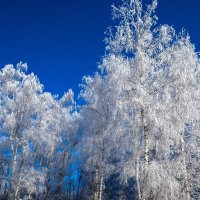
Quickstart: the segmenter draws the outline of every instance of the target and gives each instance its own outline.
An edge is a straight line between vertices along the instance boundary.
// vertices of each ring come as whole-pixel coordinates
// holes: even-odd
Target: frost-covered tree
[[[176,160],[175,166],[171,164],[172,170],[176,172],[175,176],[181,181],[181,188],[186,193],[186,197],[182,196],[182,198],[189,199],[194,197],[193,193],[198,190],[192,181],[196,177],[192,177],[191,173],[195,171],[196,176],[199,178],[198,172],[194,166],[198,163],[199,165],[198,156],[198,143],[199,133],[196,132],[195,128],[199,121],[199,97],[200,91],[199,84],[199,60],[193,45],[191,44],[188,36],[181,35],[174,44],[170,47],[161,55],[162,63],[168,63],[167,79],[174,83],[170,84],[163,88],[162,101],[163,105],[167,108],[162,108],[163,114],[163,124],[161,120],[163,131],[166,135],[166,137],[170,139],[167,144],[168,149],[170,147],[174,150],[168,151],[172,154],[171,158]],[[195,154],[196,159],[189,159]],[[179,155],[176,159],[173,153]]]
[[[115,110],[115,105],[114,97],[110,91],[112,91],[107,82],[106,78],[97,73],[94,77],[88,77],[90,76],[84,78],[84,84],[82,84],[83,89],[82,90],[80,96],[85,102],[85,105],[82,107],[81,114],[82,119],[81,126],[83,133],[82,145],[79,147],[84,149],[80,155],[84,158],[84,170],[89,171],[92,175],[89,181],[91,185],[91,194],[95,200],[102,199],[104,180],[108,174],[112,171],[112,167],[109,162],[109,157],[111,153],[113,147],[112,143],[114,139],[112,135],[112,128],[114,120],[113,117],[113,113]]]
[[[64,94],[62,98],[59,99],[55,96],[53,96],[49,93],[42,93],[40,96],[40,111],[41,115],[38,118],[39,125],[35,131],[35,135],[33,145],[35,152],[35,166],[38,170],[39,173],[43,175],[43,182],[40,181],[37,194],[42,199],[52,199],[52,197],[59,200],[62,196],[64,197],[62,189],[64,186],[64,180],[68,176],[68,172],[71,165],[72,165],[73,155],[78,138],[77,139],[78,133],[77,128],[74,123],[78,115],[73,114],[74,104],[74,100],[73,93],[70,89],[68,92]]]
[[[125,173],[127,177],[134,176],[137,182],[138,198],[143,199],[153,198],[162,199],[189,199],[192,197],[190,189],[188,165],[187,164],[187,157],[185,131],[185,127],[189,124],[199,120],[199,88],[198,84],[199,60],[193,46],[190,42],[189,38],[185,33],[176,34],[174,29],[168,25],[156,26],[157,17],[154,16],[154,12],[157,5],[157,1],[153,1],[151,5],[147,6],[144,10],[141,0],[135,0],[131,1],[124,1],[121,7],[113,7],[113,17],[119,19],[119,24],[114,32],[109,29],[110,33],[106,40],[107,44],[107,53],[104,66],[106,73],[112,74],[112,78],[119,88],[121,98],[119,102],[123,107],[128,108],[128,123],[132,125],[132,144],[129,146],[132,157],[125,166]],[[161,179],[152,179],[152,175],[162,177],[164,173],[166,177]],[[179,162],[175,164],[176,153],[178,153],[178,158]],[[167,182],[173,184],[173,187],[166,187]],[[163,186],[162,190],[158,187],[158,183]],[[195,134],[195,141],[200,136]],[[119,75],[116,71],[120,71],[123,75]],[[192,130],[189,135],[193,138]],[[126,123],[124,130],[128,127]],[[175,171],[174,165],[177,167]],[[191,140],[191,143],[195,142]]]
[[[74,99],[73,91],[69,90],[61,98],[43,90],[38,78],[33,73],[27,74],[27,64],[20,63],[15,67],[11,65],[7,65],[0,70],[0,198],[12,200],[27,199],[49,200],[54,199],[91,199],[95,200],[118,199],[134,199],[145,200],[149,199],[164,200],[187,200],[200,198],[200,125],[200,65],[198,56],[188,34],[183,31],[177,34],[174,28],[168,25],[157,25],[157,18],[155,12],[157,1],[153,0],[151,4],[144,7],[141,0],[122,0],[122,5],[112,7],[112,16],[118,23],[113,29],[109,27],[106,39],[106,53],[98,67],[98,71],[92,76],[84,76],[80,94],[81,104],[77,106]]]
[[[24,168],[25,161],[28,155],[27,155],[33,134],[34,134],[33,130],[37,123],[37,108],[39,105],[39,96],[42,91],[42,86],[39,82],[38,78],[32,74],[26,75],[25,72],[27,69],[27,64],[19,63],[16,68],[11,65],[8,65],[3,68],[0,73],[0,107],[1,112],[0,116],[1,126],[1,131],[6,139],[10,148],[10,167],[9,188],[9,199],[17,199],[19,195],[20,182],[22,178],[22,172]]]
[[[194,48],[190,41],[188,35],[183,32],[176,34],[174,28],[167,25],[156,26],[157,22],[157,18],[154,14],[158,2],[154,0],[151,5],[144,8],[141,0],[124,0],[121,6],[117,7],[113,6],[113,17],[118,20],[118,24],[114,30],[108,28],[109,34],[106,40],[106,54],[100,67],[101,70],[100,75],[88,80],[88,92],[86,97],[89,101],[93,111],[84,111],[84,115],[88,115],[89,123],[85,127],[94,127],[93,131],[85,131],[91,134],[90,140],[86,137],[90,147],[87,151],[91,151],[90,159],[98,149],[95,142],[100,140],[103,131],[98,135],[94,135],[95,130],[102,126],[106,130],[107,126],[112,127],[106,136],[113,141],[112,149],[117,148],[120,161],[118,165],[122,179],[127,179],[134,178],[136,182],[135,186],[137,187],[138,199],[188,199],[195,198],[193,193],[197,194],[199,184],[196,178],[190,178],[190,176],[198,175],[197,165],[199,164],[198,160],[199,136],[196,130],[191,129],[187,131],[189,126],[197,127],[199,119],[199,80],[199,60]],[[102,106],[113,111],[109,113],[110,120],[106,119],[106,124],[102,122],[103,116],[98,121],[96,115],[102,115]],[[104,97],[99,97],[99,91],[104,90],[104,86],[109,93],[104,93]],[[99,81],[97,80],[104,80],[106,86]],[[98,105],[102,105],[100,109],[96,109]],[[191,159],[194,155],[196,151],[195,159]],[[91,122],[91,118],[97,119]],[[114,145],[120,142],[120,146]],[[99,103],[99,99],[104,102]],[[113,98],[108,99],[109,95]],[[94,147],[90,145],[93,143]]]
[[[43,92],[43,87],[40,83],[38,78],[33,74],[26,74],[27,64],[20,63],[15,67],[12,65],[6,65],[0,72],[0,111],[1,109],[0,120],[1,127],[0,131],[1,141],[0,140],[1,147],[0,152],[2,163],[1,183],[6,191],[1,192],[8,194],[8,199],[13,199],[17,200],[22,197],[30,199],[34,196],[44,199],[50,199],[53,193],[60,195],[61,187],[69,169],[72,161],[71,156],[77,143],[77,129],[74,122],[77,117],[74,113],[74,104],[73,93],[71,90],[59,99],[47,92]],[[61,163],[59,154],[66,155]]]

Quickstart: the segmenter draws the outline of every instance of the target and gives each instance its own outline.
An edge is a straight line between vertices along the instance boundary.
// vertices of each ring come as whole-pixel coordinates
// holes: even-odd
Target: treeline
[[[183,31],[177,34],[172,26],[166,25],[157,25],[157,18],[154,13],[157,6],[157,1],[153,0],[152,4],[144,7],[141,0],[123,0],[122,5],[118,7],[112,6],[112,14],[117,23],[114,28],[109,28],[105,39],[106,47],[105,54],[97,71],[93,76],[84,76],[79,97],[80,101],[75,99],[71,89],[60,98],[45,91],[37,76],[27,73],[27,64],[19,63],[16,67],[7,64],[0,72],[0,198],[11,200],[27,199],[48,200],[82,200],[116,200],[185,200],[200,199],[200,64],[198,56],[188,34]]]

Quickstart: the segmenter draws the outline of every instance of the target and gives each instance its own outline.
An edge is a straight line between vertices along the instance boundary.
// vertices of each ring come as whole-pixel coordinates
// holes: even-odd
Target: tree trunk
[[[17,162],[17,145],[15,148],[14,145],[15,144],[11,143],[11,149],[13,156],[12,168],[11,171],[12,169],[11,175],[10,188],[9,195],[8,199],[11,200],[12,200],[14,192],[15,179],[15,175]]]
[[[103,186],[103,176],[101,174],[100,182],[99,195],[99,200],[102,200]]]
[[[138,199],[141,200],[142,199],[141,194],[140,180],[139,177],[139,163],[137,160],[136,167],[136,179],[137,185],[138,195]]]
[[[28,200],[31,200],[31,193],[29,193],[28,198]]]
[[[45,196],[45,200],[48,200],[49,199],[50,187],[50,156],[47,161],[47,166],[48,170],[47,168],[48,172],[47,170],[46,184],[46,188],[47,190]]]
[[[24,162],[24,158],[25,154],[24,149],[22,149],[21,160],[20,158],[21,163],[20,161],[19,172],[19,180],[17,185],[16,186],[15,196],[15,200],[18,200],[19,198],[20,193],[18,192],[20,192],[19,188],[20,190],[20,185],[19,185],[21,181],[22,175],[22,171]]]
[[[148,153],[149,154],[148,136],[148,127],[146,123],[144,106],[142,104],[141,106],[141,121],[144,137],[144,182],[143,191],[141,196],[142,198],[140,199],[145,200],[146,198],[145,189],[146,187],[147,181],[148,171],[149,157]]]
[[[18,199],[19,195],[19,187],[17,187],[15,191],[14,198],[14,200],[18,200],[19,198]]]
[[[182,162],[184,166],[184,173],[183,171],[184,179],[184,185],[183,185],[187,200],[190,200],[189,184],[188,179],[188,174],[187,169],[186,158],[185,143],[184,136],[184,132],[180,132],[180,136],[181,150]]]
[[[94,200],[98,200],[99,194],[99,167],[97,163],[96,169],[95,182],[95,189]]]
[[[148,147],[149,149],[148,144],[148,128],[145,122],[145,113],[144,108],[145,107],[141,106],[141,118],[142,122],[141,120],[143,130],[144,138],[144,172],[146,176],[148,169],[149,156],[148,155]]]
[[[99,165],[97,165],[96,168],[95,187],[95,191],[94,200],[102,200],[103,188],[103,178]]]

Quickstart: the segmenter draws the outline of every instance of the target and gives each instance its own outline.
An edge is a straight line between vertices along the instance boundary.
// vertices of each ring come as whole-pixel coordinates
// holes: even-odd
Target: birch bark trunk
[[[28,198],[28,200],[31,200],[31,193],[29,193]]]
[[[141,200],[142,199],[141,194],[140,180],[139,177],[139,163],[137,160],[136,167],[136,179],[137,185],[138,195],[138,199]]]
[[[99,186],[99,167],[97,164],[96,169],[96,173],[95,177],[96,175],[95,180],[95,191],[94,200],[98,200],[99,192],[99,188],[98,190]]]
[[[21,159],[21,162],[19,168],[19,181],[17,182],[20,182],[16,185],[16,189],[14,197],[15,200],[18,200],[20,195],[19,193],[20,189],[19,191],[20,188],[20,185],[19,184],[21,181],[22,176],[22,172],[24,160],[25,153],[23,148],[22,152],[21,157],[20,161]]]
[[[143,190],[141,195],[141,199],[144,200],[146,199],[145,189],[145,185],[147,184],[148,166],[149,160],[149,155],[147,154],[149,154],[148,150],[149,152],[148,136],[148,128],[145,121],[146,121],[144,106],[142,104],[141,106],[141,122],[143,130],[144,140],[144,185]]]
[[[103,188],[103,176],[101,174],[100,182],[99,195],[99,200],[102,200],[102,196]]]
[[[181,130],[180,135],[181,151],[184,170],[183,175],[184,173],[184,183],[183,188],[184,186],[184,192],[185,190],[187,200],[190,200],[189,184],[188,179],[188,174],[187,170],[186,157],[185,144],[184,135],[184,131],[183,133]]]
[[[12,141],[11,142],[11,149],[13,156],[12,168],[11,171],[12,169],[11,175],[10,188],[9,195],[8,199],[11,200],[12,200],[14,192],[15,179],[15,175],[17,162],[17,148],[19,147],[15,146],[14,145]]]

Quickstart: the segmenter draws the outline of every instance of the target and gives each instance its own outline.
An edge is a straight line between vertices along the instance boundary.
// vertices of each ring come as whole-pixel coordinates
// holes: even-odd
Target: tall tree
[[[81,156],[85,157],[84,166],[85,170],[90,172],[94,171],[94,175],[95,176],[91,177],[92,181],[92,193],[93,199],[97,200],[102,199],[103,193],[103,188],[105,176],[109,174],[111,166],[109,166],[108,158],[113,147],[112,143],[113,141],[111,127],[113,124],[113,112],[115,109],[115,102],[112,95],[110,86],[107,84],[107,80],[98,73],[93,77],[85,77],[85,83],[82,90],[80,95],[82,99],[86,102],[81,111],[82,120],[81,125],[83,132],[83,139],[81,147],[85,148]]]
[[[119,24],[113,33],[110,28],[109,37],[106,38],[107,46],[106,48],[107,52],[103,67],[106,73],[118,87],[118,98],[121,105],[129,110],[127,119],[132,128],[132,146],[130,146],[132,154],[132,159],[127,162],[130,164],[125,166],[125,171],[132,174],[136,179],[139,199],[157,198],[161,199],[168,198],[175,199],[180,198],[187,199],[191,199],[188,178],[185,143],[185,127],[188,121],[198,121],[199,115],[198,109],[199,99],[198,75],[199,67],[199,61],[193,46],[190,42],[189,37],[183,32],[177,35],[174,29],[168,25],[156,26],[157,18],[154,14],[155,9],[157,5],[157,1],[153,1],[144,11],[141,0],[134,0],[130,1],[123,1],[122,5],[118,7],[113,6],[113,17],[119,19]],[[155,192],[156,179],[152,184],[152,176],[162,172],[171,183],[176,186],[176,190],[168,187],[163,187],[167,190],[160,192],[158,188]],[[182,162],[177,170],[173,171],[173,159],[176,157],[171,155],[178,149],[180,152],[179,157]],[[126,122],[123,130],[120,134],[125,133],[128,127]],[[165,185],[166,180],[158,183]],[[116,73],[120,71],[123,75]]]
[[[3,68],[0,73],[0,108],[1,112],[0,117],[1,121],[2,129],[1,131],[5,134],[9,143],[11,156],[11,167],[10,172],[11,174],[9,182],[9,199],[19,199],[19,194],[20,182],[22,178],[22,172],[24,168],[25,158],[28,158],[27,154],[33,132],[33,127],[35,127],[37,122],[36,118],[37,114],[37,108],[39,104],[39,96],[42,91],[42,86],[39,82],[38,78],[32,74],[26,75],[25,72],[28,69],[26,64],[19,63],[15,69],[12,65],[8,65]]]

